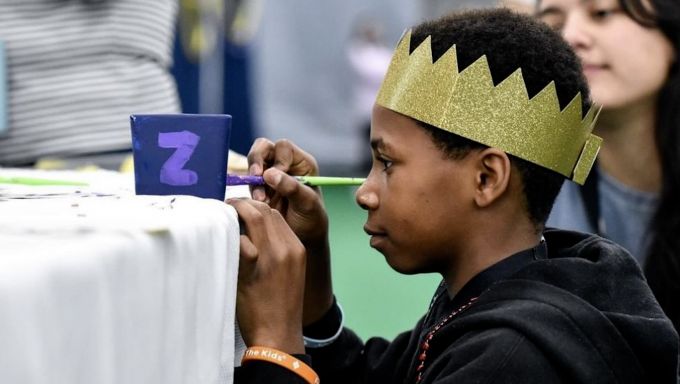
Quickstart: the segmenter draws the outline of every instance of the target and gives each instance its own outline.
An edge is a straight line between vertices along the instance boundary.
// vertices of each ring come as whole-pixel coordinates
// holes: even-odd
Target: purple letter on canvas
[[[200,140],[199,136],[191,132],[186,131],[176,132],[159,133],[158,140],[158,145],[163,148],[178,148],[168,159],[163,165],[160,171],[160,183],[176,186],[189,186],[198,183],[198,174],[194,171],[182,168],[189,160]]]

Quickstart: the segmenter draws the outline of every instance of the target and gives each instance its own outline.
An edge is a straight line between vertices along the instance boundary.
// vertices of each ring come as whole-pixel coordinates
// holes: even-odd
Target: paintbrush
[[[293,176],[302,183],[311,186],[350,186],[363,184],[365,178],[336,177],[314,176]],[[228,174],[227,176],[226,183],[228,186],[241,185],[248,185],[255,186],[264,185],[265,183],[262,176],[257,176],[249,175],[243,176]]]

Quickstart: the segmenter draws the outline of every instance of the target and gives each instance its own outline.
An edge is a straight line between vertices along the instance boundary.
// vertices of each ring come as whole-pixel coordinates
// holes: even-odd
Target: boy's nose
[[[372,181],[369,173],[369,177],[364,182],[357,190],[355,194],[355,199],[357,203],[362,209],[367,210],[371,210],[377,208],[378,204],[378,198],[376,193],[372,191]]]

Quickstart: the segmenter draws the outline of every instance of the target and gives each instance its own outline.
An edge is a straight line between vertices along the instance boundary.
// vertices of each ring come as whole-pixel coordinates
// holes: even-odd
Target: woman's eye
[[[615,14],[618,11],[615,9],[601,9],[597,10],[594,10],[591,14],[592,17],[597,20],[603,20],[608,18]]]
[[[555,12],[550,12],[552,13],[547,13],[539,16],[540,20],[546,24],[552,29],[560,33],[564,25],[564,16],[560,15]]]
[[[556,32],[561,33],[564,27],[564,23],[562,22],[558,22],[549,24],[548,25],[552,30]]]

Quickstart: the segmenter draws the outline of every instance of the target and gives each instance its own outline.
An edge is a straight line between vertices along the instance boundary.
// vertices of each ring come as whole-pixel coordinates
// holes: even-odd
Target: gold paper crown
[[[394,53],[389,68],[377,97],[377,103],[386,108],[485,145],[498,148],[508,153],[559,173],[579,184],[583,184],[594,162],[602,142],[601,138],[591,134],[596,118],[595,108],[591,108],[583,119],[580,93],[575,96],[564,110],[560,111],[554,80],[530,100],[520,68],[494,87],[486,56],[481,57],[459,73],[455,45],[433,64],[430,36],[409,55],[411,36],[410,30],[402,38]]]

